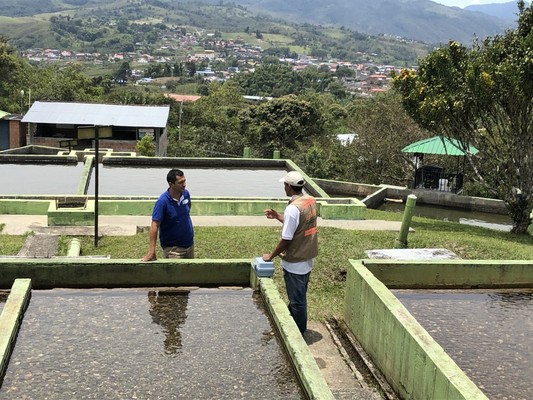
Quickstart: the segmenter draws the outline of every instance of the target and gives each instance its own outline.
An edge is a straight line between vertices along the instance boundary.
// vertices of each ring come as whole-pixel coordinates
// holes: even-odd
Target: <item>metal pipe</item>
[[[79,257],[81,250],[81,242],[78,238],[74,238],[70,240],[68,249],[67,253],[67,257]]]
[[[408,243],[407,238],[412,217],[416,203],[417,198],[413,193],[407,196],[405,208],[404,210],[402,222],[398,238],[395,241],[394,248],[407,248]]]

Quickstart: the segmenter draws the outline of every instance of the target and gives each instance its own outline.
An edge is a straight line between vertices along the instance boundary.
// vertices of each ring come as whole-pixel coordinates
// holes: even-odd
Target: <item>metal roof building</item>
[[[82,149],[93,146],[95,138],[98,137],[100,146],[119,151],[135,151],[137,142],[146,136],[151,136],[155,142],[157,155],[165,157],[168,142],[167,125],[170,109],[169,105],[159,106],[122,105],[66,102],[49,102],[35,101],[24,117],[21,122],[29,124],[27,139],[27,144]]]
[[[23,123],[65,124],[88,125],[111,126],[138,127],[147,127],[162,128],[166,127],[170,108],[169,106],[153,106],[119,105],[84,103],[54,102],[45,102],[35,101],[22,120]]]

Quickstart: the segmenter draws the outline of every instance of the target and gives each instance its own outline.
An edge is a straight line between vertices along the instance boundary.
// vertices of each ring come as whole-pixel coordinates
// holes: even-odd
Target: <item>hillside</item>
[[[509,24],[516,25],[517,16],[518,12],[517,1],[511,1],[506,3],[481,4],[471,5],[464,8],[465,10],[477,12],[500,18],[508,22]],[[528,6],[529,2],[526,2],[526,6]]]
[[[357,32],[374,35],[391,35],[431,43],[442,43],[452,39],[469,44],[474,36],[481,38],[503,32],[512,22],[497,17],[484,12],[475,12],[454,7],[446,7],[428,0],[331,0],[326,2],[322,0],[235,0],[228,2],[217,0],[177,1],[165,0],[148,0],[114,1],[110,2],[102,0],[18,0],[15,5],[12,0],[0,0],[0,15],[15,17],[27,17],[40,14],[66,12],[81,15],[93,14],[110,10],[114,14],[124,14],[125,9],[136,9],[145,14],[148,8],[161,11],[159,16],[169,22],[189,25],[204,26],[209,18],[198,3],[220,6],[234,4],[239,5],[242,16],[260,23],[262,18],[249,15],[257,13],[286,21],[329,26],[344,27]],[[217,28],[226,31],[237,30],[231,24],[243,25],[230,16],[223,22],[225,16],[221,15]]]
[[[105,53],[141,51],[157,55],[164,55],[160,50],[169,31],[179,27],[199,38],[208,34],[227,39],[239,39],[264,49],[285,47],[296,53],[349,60],[357,62],[368,61],[369,54],[375,62],[405,66],[414,65],[418,58],[427,54],[433,48],[422,43],[397,39],[389,36],[370,36],[339,27],[323,27],[307,24],[300,25],[267,16],[259,16],[241,6],[198,3],[175,3],[168,0],[141,0],[135,1],[121,0],[110,2],[91,0],[77,8],[70,4],[63,4],[61,12],[40,14],[20,17],[0,17],[0,34],[8,38],[11,45],[21,50],[33,48],[47,48],[92,53]],[[203,49],[193,45],[174,52],[173,55],[199,52]],[[49,5],[58,8],[58,2]]]
[[[325,2],[321,0],[234,0],[234,3],[243,5],[252,11],[265,13],[269,15],[293,21],[325,25],[344,26],[353,30],[375,35],[384,34],[403,37],[430,43],[446,42],[451,39],[470,44],[474,35],[481,38],[502,32],[510,25],[505,21],[495,17],[454,7],[447,7],[428,0],[332,0]],[[218,3],[220,0],[201,0],[208,3]]]

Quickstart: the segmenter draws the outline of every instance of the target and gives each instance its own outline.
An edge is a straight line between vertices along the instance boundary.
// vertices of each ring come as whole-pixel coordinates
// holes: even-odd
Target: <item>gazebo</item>
[[[442,136],[436,136],[431,138],[422,140],[411,144],[402,149],[402,152],[409,153],[414,153],[416,169],[415,170],[413,188],[418,189],[429,189],[445,191],[450,191],[454,193],[458,193],[462,190],[464,173],[464,162],[466,154],[477,154],[478,150],[474,146],[466,145],[458,140],[454,139],[450,139]],[[446,174],[443,167],[436,165],[422,165],[423,158],[425,154],[457,156],[463,156],[462,168],[459,172],[459,157],[458,159],[456,172],[450,174]]]

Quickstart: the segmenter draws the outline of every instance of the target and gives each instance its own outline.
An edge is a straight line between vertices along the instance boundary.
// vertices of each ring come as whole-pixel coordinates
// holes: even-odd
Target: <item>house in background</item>
[[[115,105],[107,104],[55,102],[45,102],[35,101],[21,121],[29,124],[29,136],[26,144],[54,147],[65,147],[79,149],[93,147],[96,133],[95,129],[98,128],[99,146],[103,148],[109,148],[115,151],[135,151],[136,142],[146,135],[152,136],[155,142],[158,156],[165,156],[168,144],[167,125],[170,107],[164,106]]]
[[[0,110],[0,151],[10,149],[21,147],[26,145],[26,132],[27,128],[25,124],[20,124],[21,114],[13,114]]]

